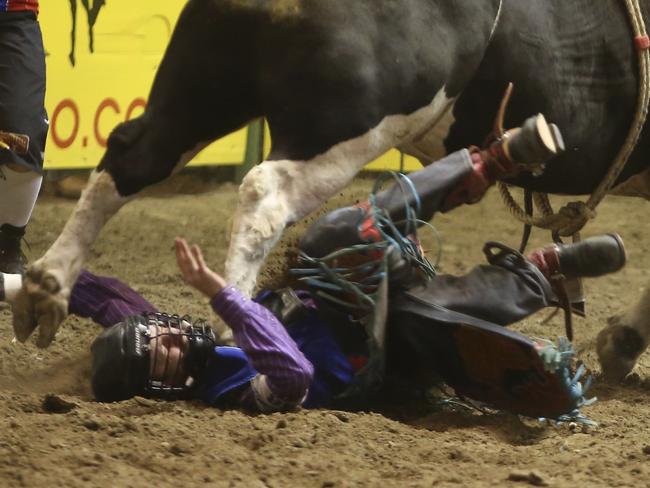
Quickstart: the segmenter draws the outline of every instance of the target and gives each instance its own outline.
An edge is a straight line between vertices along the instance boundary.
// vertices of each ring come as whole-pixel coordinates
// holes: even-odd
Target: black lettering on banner
[[[72,66],[76,65],[76,59],[75,55],[76,51],[76,41],[77,23],[76,19],[77,15],[77,3],[80,1],[87,14],[87,20],[89,40],[89,51],[94,54],[94,27],[101,10],[106,5],[106,0],[69,0],[72,21],[71,38],[71,48],[69,54],[69,59]]]

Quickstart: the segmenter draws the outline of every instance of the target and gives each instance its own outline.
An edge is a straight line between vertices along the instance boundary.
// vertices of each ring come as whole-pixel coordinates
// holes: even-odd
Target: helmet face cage
[[[169,399],[184,398],[188,396],[197,378],[204,368],[210,353],[216,345],[215,335],[211,328],[202,320],[197,320],[194,324],[189,316],[170,315],[162,313],[147,313],[142,315],[144,326],[142,332],[146,339],[146,346],[149,353],[149,362],[148,379],[145,385],[144,394],[149,397]],[[159,341],[166,341],[168,349],[172,344],[179,352],[179,358],[172,363],[169,353],[164,357],[160,357]]]

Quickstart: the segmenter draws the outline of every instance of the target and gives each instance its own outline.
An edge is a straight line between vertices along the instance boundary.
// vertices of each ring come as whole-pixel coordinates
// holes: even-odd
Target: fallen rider
[[[237,347],[221,346],[211,329],[202,323],[158,313],[155,307],[128,286],[118,280],[82,272],[71,294],[70,313],[90,318],[106,328],[93,343],[92,387],[98,401],[120,401],[137,395],[160,398],[198,398],[215,405],[244,407],[265,412],[291,409],[301,405],[308,407],[332,407],[352,383],[361,361],[359,353],[346,353],[319,314],[316,305],[307,292],[298,293],[303,312],[284,326],[266,306],[244,297],[204,264],[199,247],[188,248],[184,241],[177,239],[176,250],[180,269],[185,281],[210,298],[211,307],[232,329]],[[532,252],[530,260],[522,260],[513,253],[497,265],[480,266],[467,275],[459,277],[440,275],[427,282],[436,286],[412,289],[413,298],[424,297],[421,311],[401,305],[389,320],[389,336],[387,341],[388,373],[419,389],[431,387],[437,372],[452,385],[485,390],[467,396],[519,413],[550,417],[558,416],[569,411],[554,412],[544,389],[550,381],[533,358],[527,356],[530,340],[511,332],[504,336],[495,333],[492,325],[472,329],[470,324],[452,323],[459,318],[452,313],[448,318],[428,317],[426,301],[442,297],[440,307],[455,308],[474,317],[508,317],[508,323],[544,307],[552,295],[547,277],[558,270],[547,266],[549,262],[559,263],[561,272],[566,265],[575,273],[577,261],[588,270],[604,254],[611,254],[616,261],[607,263],[607,271],[619,268],[623,258],[622,245],[615,236],[603,236],[565,247],[552,246]],[[426,289],[436,291],[435,296],[427,297]],[[558,403],[564,404],[564,398],[556,398]]]
[[[296,271],[308,289],[262,294],[257,301],[248,299],[205,265],[200,249],[177,239],[176,256],[184,280],[209,298],[212,308],[231,329],[236,347],[222,346],[210,327],[190,319],[158,313],[154,306],[117,279],[98,277],[84,270],[72,291],[69,313],[89,317],[106,328],[93,343],[92,387],[98,401],[118,401],[137,395],[161,398],[197,398],[218,406],[241,406],[264,412],[304,407],[344,406],[347,400],[376,399],[384,384],[397,382],[413,391],[429,389],[441,377],[461,395],[522,415],[555,418],[574,413],[583,401],[581,386],[571,368],[572,351],[531,340],[505,327],[557,301],[552,282],[555,276],[598,276],[621,269],[626,259],[621,238],[608,234],[565,246],[554,245],[532,252],[527,258],[502,246],[487,246],[489,263],[459,277],[436,274],[419,252],[411,224],[408,215],[418,202],[422,219],[429,220],[436,211],[478,199],[494,180],[521,169],[508,154],[518,152],[501,141],[484,150],[460,151],[400,181],[408,181],[409,194],[399,183],[372,198],[367,204],[335,210],[312,225],[300,243],[304,266]],[[384,295],[385,314],[378,313]],[[368,370],[381,378],[368,380]]]

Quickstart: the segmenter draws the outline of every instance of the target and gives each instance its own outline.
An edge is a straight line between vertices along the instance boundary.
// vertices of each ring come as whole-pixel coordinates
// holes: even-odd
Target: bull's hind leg
[[[609,319],[609,325],[600,332],[597,339],[597,349],[598,355],[604,375],[610,380],[622,380],[634,367],[638,358],[647,348],[650,343],[650,286],[644,292],[639,301],[628,311]]]
[[[294,161],[290,160],[265,161],[250,171],[243,181],[239,190],[239,206],[233,224],[233,231],[226,266],[226,275],[228,282],[233,284],[249,297],[252,293],[258,273],[268,253],[277,242],[287,224],[296,222],[317,208],[332,195],[349,183],[354,176],[373,156],[369,156],[355,161],[340,158],[317,162]]]
[[[446,95],[443,87],[436,95],[430,104],[408,115],[393,115],[385,117],[378,125],[359,137],[336,144],[325,152],[307,161],[281,159],[265,161],[250,171],[243,181],[239,191],[239,205],[233,226],[233,231],[226,266],[226,279],[248,296],[252,294],[259,270],[270,250],[277,242],[287,224],[298,221],[317,208],[340,189],[347,185],[363,166],[397,145],[410,141],[425,130],[445,112],[451,101]]]
[[[648,285],[637,303],[627,311],[609,319],[609,325],[600,332],[597,339],[597,352],[604,375],[611,380],[622,380],[634,367],[639,357],[647,348],[650,343],[650,285]],[[611,193],[615,195],[644,198],[650,201],[650,168],[632,177],[622,184],[616,187]]]
[[[60,235],[44,255],[30,266],[26,274],[23,287],[13,304],[14,332],[19,341],[24,342],[39,325],[38,347],[47,347],[53,339],[60,324],[67,315],[67,307],[71,289],[89,252],[90,247],[105,224],[130,198],[121,196],[116,189],[112,176],[106,171],[99,172],[94,171],[73,212]]]

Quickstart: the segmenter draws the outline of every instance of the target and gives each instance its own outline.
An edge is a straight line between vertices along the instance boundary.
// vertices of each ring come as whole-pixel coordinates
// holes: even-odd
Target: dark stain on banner
[[[94,27],[101,10],[106,5],[106,0],[73,0],[69,0],[72,20],[71,41],[71,49],[69,55],[69,59],[73,67],[76,63],[75,55],[76,49],[77,9],[78,1],[80,1],[87,14],[87,18],[89,37],[89,50],[92,54],[94,51]]]

